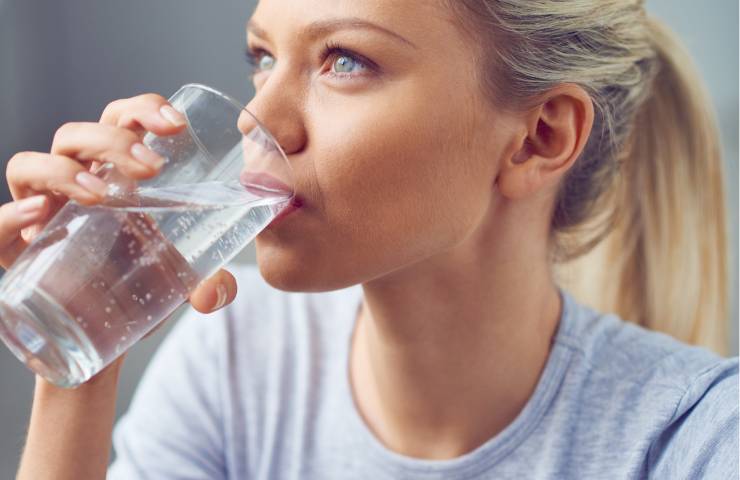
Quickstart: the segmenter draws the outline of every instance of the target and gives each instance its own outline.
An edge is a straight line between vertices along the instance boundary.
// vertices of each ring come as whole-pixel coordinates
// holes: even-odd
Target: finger
[[[55,155],[37,152],[21,152],[12,157],[7,165],[6,176],[11,193],[15,199],[20,199],[44,192],[49,192],[56,195],[62,195],[75,200],[84,205],[91,205],[99,202],[104,197],[107,186],[103,180],[91,174],[78,162],[62,155]]]
[[[189,298],[190,303],[194,308],[202,313],[209,313],[215,311],[232,302],[236,296],[237,290],[237,286],[236,281],[232,274],[224,270],[219,270],[217,273],[200,283],[196,289],[191,294]]]
[[[173,108],[165,98],[159,95],[149,93],[126,99],[116,100],[108,105],[101,116],[100,123],[136,130],[146,130],[158,135],[170,135],[178,132],[185,126],[186,122],[185,116]]]
[[[10,202],[0,206],[0,266],[7,269],[26,247],[26,243],[20,236],[21,230],[42,221],[46,216],[49,210],[49,200],[43,195],[38,195],[18,201]]]
[[[133,178],[149,178],[155,175],[164,163],[165,159],[142,144],[138,135],[129,129],[95,123],[78,122],[65,124],[57,130],[51,148],[51,153],[62,155],[86,162],[99,161],[104,163],[111,162],[124,174]]]

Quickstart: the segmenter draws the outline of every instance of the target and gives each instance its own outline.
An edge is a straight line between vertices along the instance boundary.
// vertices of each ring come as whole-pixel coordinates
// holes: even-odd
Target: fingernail
[[[165,163],[165,159],[141,143],[135,143],[131,148],[131,152],[132,156],[145,165],[158,169]]]
[[[77,183],[84,188],[89,191],[96,195],[104,197],[107,193],[108,185],[103,181],[97,177],[93,175],[88,172],[83,171],[78,173],[75,178]]]
[[[222,284],[217,284],[216,286],[217,296],[217,300],[216,304],[212,310],[216,310],[224,306],[226,302],[228,293],[226,287]]]
[[[17,203],[17,212],[24,214],[33,214],[37,213],[43,205],[45,198],[43,195],[38,195],[36,196],[30,197],[22,200]]]
[[[186,121],[182,114],[169,105],[165,105],[160,108],[160,112],[163,117],[172,124],[176,126],[181,126],[186,124]]]

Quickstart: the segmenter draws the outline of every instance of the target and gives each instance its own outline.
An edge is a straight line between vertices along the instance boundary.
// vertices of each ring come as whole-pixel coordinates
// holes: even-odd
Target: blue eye
[[[245,58],[247,62],[252,68],[255,73],[265,70],[271,69],[275,63],[275,59],[271,54],[264,50],[259,48],[251,49],[253,48],[248,48],[245,52]]]
[[[335,42],[329,42],[325,44],[321,57],[325,61],[327,58],[331,60],[331,69],[330,74],[340,77],[358,77],[380,72],[379,67],[371,60],[346,48]]]
[[[329,74],[339,77],[347,77],[364,76],[371,73],[379,72],[379,69],[375,63],[365,57],[346,49],[335,43],[327,43],[321,55],[321,62],[330,59],[331,66]],[[248,64],[252,67],[253,75],[274,68],[276,61],[275,57],[267,51],[261,48],[248,47],[245,53],[245,58]]]
[[[332,65],[333,67],[333,71],[337,73],[352,73],[355,67],[359,67],[360,71],[366,68],[363,63],[360,62],[352,56],[348,55],[339,55],[334,61]]]
[[[264,54],[259,57],[258,68],[261,70],[267,70],[273,67],[275,60],[272,56],[268,54]]]

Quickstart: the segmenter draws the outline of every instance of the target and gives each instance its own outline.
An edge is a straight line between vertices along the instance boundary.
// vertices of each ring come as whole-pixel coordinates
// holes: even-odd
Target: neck
[[[544,247],[539,251],[528,243],[478,233],[453,250],[362,285],[364,298],[353,339],[350,365],[353,388],[357,405],[368,426],[385,445],[396,452],[418,458],[442,459],[453,458],[474,449],[505,428],[519,413],[533,393],[549,354],[551,341],[560,317],[561,301],[550,275]],[[501,247],[492,251],[491,244]]]

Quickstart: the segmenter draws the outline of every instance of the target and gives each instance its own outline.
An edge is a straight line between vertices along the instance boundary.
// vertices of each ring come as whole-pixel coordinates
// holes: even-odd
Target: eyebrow
[[[310,38],[316,38],[336,31],[350,29],[365,29],[374,30],[390,36],[412,47],[418,48],[414,43],[393,31],[381,26],[356,17],[349,17],[345,18],[336,18],[317,21],[303,27],[302,33]],[[258,36],[269,40],[269,36],[265,30],[261,27],[251,18],[247,24],[247,30]]]

